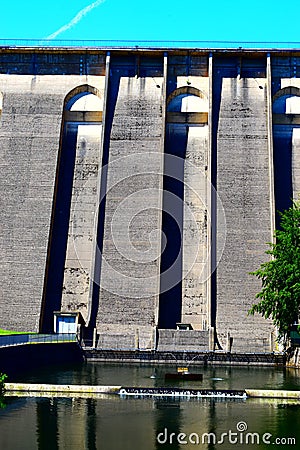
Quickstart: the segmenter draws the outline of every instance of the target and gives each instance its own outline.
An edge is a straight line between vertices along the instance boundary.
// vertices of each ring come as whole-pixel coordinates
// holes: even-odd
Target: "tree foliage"
[[[2,373],[0,373],[0,396],[2,396],[4,394],[5,390],[5,380],[7,379],[7,375]]]
[[[250,308],[249,314],[259,313],[265,318],[271,318],[278,331],[278,340],[285,345],[288,335],[290,327],[298,319],[300,299],[300,202],[294,202],[289,209],[280,214],[280,229],[276,230],[274,234],[274,243],[269,243],[270,249],[265,253],[271,255],[271,259],[267,262],[263,263],[257,271],[250,273],[261,279],[262,285],[262,290],[255,296],[261,300]]]

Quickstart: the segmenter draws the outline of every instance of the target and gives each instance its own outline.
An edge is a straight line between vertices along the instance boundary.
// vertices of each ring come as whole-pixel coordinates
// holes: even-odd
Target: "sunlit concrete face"
[[[299,127],[300,123],[300,57],[296,51],[292,58],[275,52],[184,50],[104,50],[35,49],[34,57],[31,49],[0,49],[0,158],[1,171],[0,250],[2,257],[0,303],[2,314],[1,327],[27,331],[52,331],[54,311],[81,312],[89,337],[93,334],[98,348],[114,349],[207,350],[219,349],[237,351],[273,351],[275,334],[272,324],[259,316],[249,317],[247,313],[261,284],[248,274],[266,260],[265,250],[273,235],[276,212],[289,206],[292,197],[297,199],[300,189]]]
[[[97,178],[99,167],[101,163],[100,145],[102,126],[99,124],[78,124],[76,128],[77,135],[74,173],[70,211],[70,215],[66,256],[64,267],[64,275],[62,295],[62,310],[67,311],[80,311],[85,321],[88,321],[91,273],[93,253],[93,240],[96,216],[98,207],[97,202]],[[67,126],[71,127],[71,123]]]

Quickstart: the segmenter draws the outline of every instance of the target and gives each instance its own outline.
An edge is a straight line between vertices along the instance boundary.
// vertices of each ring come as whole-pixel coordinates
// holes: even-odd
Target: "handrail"
[[[113,40],[94,40],[74,39],[72,40],[60,39],[0,39],[0,47],[65,47],[70,48],[74,47],[95,48],[124,48],[128,49],[145,48],[183,48],[206,49],[204,48],[214,49],[282,49],[290,50],[293,49],[300,49],[300,41],[292,41],[288,42],[276,41],[236,41],[226,40],[222,41],[198,40]]]
[[[50,343],[52,344],[68,342],[77,342],[77,337],[75,333],[62,333],[60,334],[28,334],[6,335],[0,335],[0,347],[7,347],[12,346],[30,344],[28,345],[37,344],[41,344]]]

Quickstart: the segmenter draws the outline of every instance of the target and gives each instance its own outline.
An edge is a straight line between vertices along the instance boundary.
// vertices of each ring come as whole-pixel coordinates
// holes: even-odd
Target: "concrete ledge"
[[[299,125],[300,123],[300,115],[298,114],[284,114],[277,113],[273,114],[273,124],[290,125]]]
[[[102,122],[102,112],[100,111],[65,111],[65,119],[66,121],[75,122],[95,122],[99,123]]]
[[[280,354],[270,353],[238,353],[197,351],[153,351],[107,350],[84,347],[83,350],[86,360],[90,362],[97,361],[105,362],[130,363],[164,364],[181,365],[227,365],[280,366],[285,366],[285,355],[281,353]]]
[[[207,397],[211,398],[218,397],[225,399],[234,398],[261,398],[284,399],[295,399],[300,400],[300,391],[276,390],[263,390],[255,389],[233,390],[222,390],[200,389],[187,388],[167,387],[132,387],[93,385],[66,385],[44,384],[14,383],[5,383],[6,395],[17,395],[21,394],[27,396],[46,396],[59,394],[59,396],[79,396],[92,397],[99,394],[118,394],[128,396],[140,396],[144,397],[155,396],[188,397]]]
[[[207,124],[208,122],[208,113],[206,112],[167,112],[167,122],[170,123],[188,123],[193,124],[191,123]]]
[[[247,395],[247,397],[260,398],[270,398],[295,399],[299,399],[300,401],[300,391],[277,390],[261,390],[249,389],[245,389],[245,391]]]
[[[5,389],[7,394],[18,392],[23,392],[30,393],[34,392],[53,393],[77,393],[108,394],[116,394],[120,392],[121,386],[107,386],[73,385],[66,385],[44,384],[15,383],[5,383]]]

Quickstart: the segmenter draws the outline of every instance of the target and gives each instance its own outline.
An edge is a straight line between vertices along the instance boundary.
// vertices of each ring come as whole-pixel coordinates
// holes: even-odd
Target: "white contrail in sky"
[[[73,27],[87,14],[95,8],[99,6],[100,4],[104,3],[105,0],[97,0],[95,1],[78,12],[74,18],[68,23],[60,28],[56,31],[45,38],[46,39],[55,39],[57,36]]]

